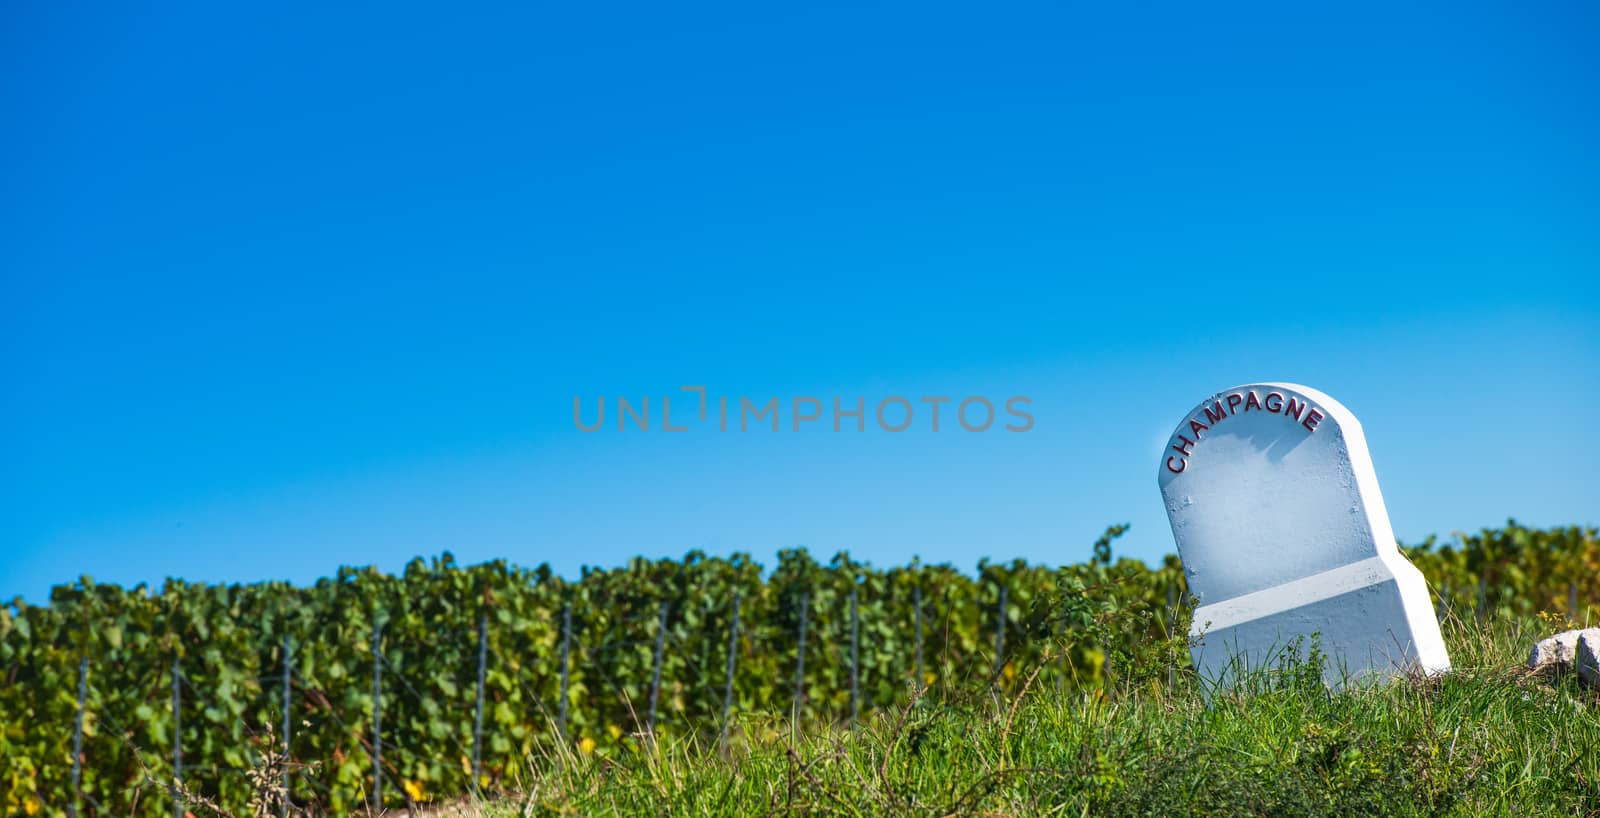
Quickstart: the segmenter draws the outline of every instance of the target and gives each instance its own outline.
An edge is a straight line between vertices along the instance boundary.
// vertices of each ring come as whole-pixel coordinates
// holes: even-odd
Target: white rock
[[[1204,678],[1221,684],[1236,671],[1273,665],[1295,644],[1303,654],[1313,638],[1326,660],[1322,676],[1333,687],[1358,678],[1382,678],[1415,669],[1432,674],[1450,669],[1450,662],[1422,574],[1399,553],[1359,421],[1345,407],[1319,391],[1293,384],[1261,383],[1225,390],[1203,401],[1180,422],[1160,460],[1159,481],[1190,590],[1199,600],[1191,631],[1194,662]]]
[[[1600,686],[1600,628],[1591,628],[1580,632],[1576,645],[1575,665],[1580,678],[1589,685]]]
[[[1600,641],[1600,628],[1583,630],[1571,630],[1559,633],[1538,642],[1531,649],[1528,661],[1529,669],[1536,670],[1552,666],[1556,669],[1563,670],[1571,669],[1576,654],[1577,644],[1581,635],[1592,631],[1597,641]]]

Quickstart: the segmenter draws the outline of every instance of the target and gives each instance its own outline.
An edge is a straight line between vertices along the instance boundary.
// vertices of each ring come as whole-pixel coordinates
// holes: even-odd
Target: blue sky
[[[1517,519],[1537,525],[1597,522],[1596,413],[1600,395],[1600,185],[1595,11],[1584,4],[1196,8],[1191,5],[657,7],[477,9],[445,17],[431,7],[10,6],[0,39],[0,366],[0,598],[40,599],[84,572],[104,581],[314,579],[348,563],[397,568],[418,553],[576,568],[689,551],[847,550],[871,561],[1083,560],[1104,525],[1132,522],[1119,551],[1152,559],[1172,548],[1154,474],[1165,435],[1201,396],[1236,383],[1285,379],[1328,391],[1362,418],[1398,536],[1408,540]],[[834,433],[578,432],[572,398],[676,396],[686,383],[736,397],[1030,396],[1036,423],[1028,433]]]

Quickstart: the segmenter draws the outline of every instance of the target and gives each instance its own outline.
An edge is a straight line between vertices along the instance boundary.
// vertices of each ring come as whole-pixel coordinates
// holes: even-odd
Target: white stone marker
[[[1349,681],[1384,678],[1413,668],[1432,674],[1450,669],[1449,660],[1422,573],[1398,551],[1360,423],[1346,408],[1321,392],[1294,384],[1262,383],[1227,389],[1201,402],[1178,426],[1161,458],[1159,481],[1190,591],[1199,600],[1191,631],[1194,664],[1205,679],[1226,684],[1238,669],[1270,666],[1297,644],[1303,657],[1314,639],[1325,658],[1324,680],[1335,688]]]

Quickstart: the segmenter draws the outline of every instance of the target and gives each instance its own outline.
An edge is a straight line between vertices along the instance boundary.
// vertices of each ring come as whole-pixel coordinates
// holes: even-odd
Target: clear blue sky
[[[1007,7],[585,5],[437,14],[437,7],[10,4],[0,25],[0,597],[37,600],[84,572],[106,581],[314,579],[349,563],[396,569],[420,553],[576,568],[689,551],[847,550],[871,561],[1082,560],[1105,524],[1133,523],[1118,551],[1151,559],[1172,549],[1155,475],[1164,436],[1205,393],[1242,382],[1289,379],[1330,392],[1363,419],[1398,535],[1408,540],[1517,519],[1541,525],[1600,521],[1600,74],[1592,3],[1295,6],[1089,3]],[[869,432],[581,433],[572,424],[573,397],[673,395],[684,383],[735,396],[1029,395],[1037,423],[1029,433]]]

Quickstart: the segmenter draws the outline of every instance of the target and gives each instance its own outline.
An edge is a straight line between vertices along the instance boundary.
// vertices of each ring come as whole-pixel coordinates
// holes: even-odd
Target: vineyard
[[[170,580],[159,590],[80,582],[55,589],[46,607],[13,602],[0,610],[0,813],[170,816],[175,801],[243,810],[256,788],[245,771],[263,769],[263,757],[282,754],[293,803],[342,814],[365,803],[401,804],[516,787],[528,765],[562,750],[603,757],[640,752],[640,735],[697,736],[709,746],[740,741],[741,716],[781,714],[795,725],[848,725],[872,709],[903,705],[914,687],[979,682],[1006,692],[1026,682],[1066,689],[1161,686],[1187,671],[1187,602],[1182,567],[1173,556],[1157,566],[1111,556],[1119,525],[1093,544],[1088,562],[1058,567],[980,562],[974,575],[943,564],[877,569],[841,554],[822,565],[802,550],[784,551],[770,571],[741,554],[725,560],[693,552],[680,561],[636,561],[615,570],[586,569],[577,581],[500,562],[460,567],[450,556],[414,561],[399,576],[350,567],[307,588],[284,584],[202,585]],[[1600,595],[1600,539],[1592,528],[1529,529],[1510,522],[1505,528],[1405,548],[1445,606],[1462,616],[1525,618],[1544,611],[1593,620]]]

